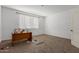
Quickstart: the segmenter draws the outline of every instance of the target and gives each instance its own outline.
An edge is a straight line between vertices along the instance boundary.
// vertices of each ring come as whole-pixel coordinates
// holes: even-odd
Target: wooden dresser
[[[32,32],[28,32],[26,33],[16,33],[12,34],[12,46],[14,46],[14,44],[19,42],[22,41],[28,41],[26,40],[31,41],[32,41]]]

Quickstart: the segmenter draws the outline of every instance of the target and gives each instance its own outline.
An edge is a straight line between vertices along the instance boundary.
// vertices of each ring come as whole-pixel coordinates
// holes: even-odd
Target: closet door
[[[0,8],[0,43],[2,38],[1,37],[1,5]]]
[[[72,29],[73,27],[72,32],[72,40],[71,41],[72,45],[73,45],[79,48],[79,11],[74,11],[72,18]]]

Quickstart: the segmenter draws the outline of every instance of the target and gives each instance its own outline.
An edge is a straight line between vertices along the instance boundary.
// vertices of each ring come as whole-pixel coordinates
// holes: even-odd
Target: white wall
[[[2,38],[1,37],[2,34],[1,33],[1,5],[0,8],[0,43]]]
[[[2,7],[2,12],[1,10],[2,14],[2,40],[6,40],[11,39],[11,32],[12,34],[14,27],[15,29],[18,24],[18,16],[17,16],[15,11],[13,11],[10,9]]]
[[[19,22],[19,18],[17,14],[16,15],[16,10],[4,7],[2,7],[2,39],[5,40],[11,39],[11,34],[16,27],[18,26]],[[39,29],[33,29],[29,30],[32,31],[33,35],[35,35],[44,34],[45,32],[44,26],[45,28],[44,23],[44,18],[40,18],[39,21]]]
[[[30,31],[34,32],[33,33],[33,35],[37,35],[46,33],[46,34],[55,36],[59,36],[59,37],[71,39],[71,31],[69,30],[73,29],[71,27],[72,13],[71,11],[73,10],[68,10],[60,13],[52,14],[46,14],[47,17],[45,18],[47,19],[41,18],[39,22],[40,22],[39,25],[40,23],[39,28],[40,29],[31,29]],[[3,29],[2,33],[3,31],[2,35],[4,38],[2,39],[6,39],[11,37],[11,33],[16,26],[17,26],[19,21],[18,20],[18,16],[16,15],[16,11],[12,9],[10,9],[3,7],[2,12],[2,21],[3,19],[2,24],[2,31]]]
[[[59,13],[52,15],[54,14],[49,15],[46,20],[46,34],[57,36],[59,37],[71,39],[71,31],[70,30],[72,29],[71,26],[72,15],[71,10],[67,11],[66,11]]]

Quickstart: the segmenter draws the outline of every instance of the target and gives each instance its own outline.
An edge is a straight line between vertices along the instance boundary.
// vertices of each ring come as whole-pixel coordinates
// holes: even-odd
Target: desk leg
[[[12,41],[11,45],[14,46],[14,43]]]
[[[32,41],[32,38],[27,39],[30,41]]]

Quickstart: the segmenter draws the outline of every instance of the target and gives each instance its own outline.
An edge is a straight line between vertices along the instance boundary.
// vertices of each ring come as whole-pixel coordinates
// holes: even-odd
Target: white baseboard
[[[1,44],[1,39],[0,42]]]
[[[71,39],[71,44],[76,47],[79,48],[79,43],[72,40]]]
[[[56,35],[48,34],[47,35],[55,36],[61,38],[72,40],[69,38],[65,37]]]

